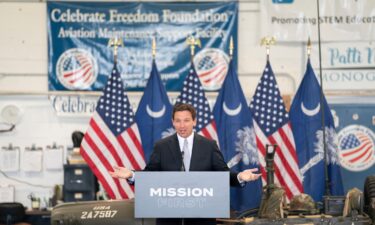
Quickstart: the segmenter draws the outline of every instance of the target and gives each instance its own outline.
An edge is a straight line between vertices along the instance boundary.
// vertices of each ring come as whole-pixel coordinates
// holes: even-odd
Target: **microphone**
[[[181,161],[182,159],[181,171],[185,171],[184,158],[184,151],[181,151]]]

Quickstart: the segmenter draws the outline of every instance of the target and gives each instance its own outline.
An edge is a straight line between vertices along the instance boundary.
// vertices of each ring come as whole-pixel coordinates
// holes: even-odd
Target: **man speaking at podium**
[[[172,118],[173,125],[177,133],[160,140],[155,143],[153,152],[148,163],[143,171],[230,171],[225,162],[216,142],[208,139],[194,132],[193,129],[196,124],[196,110],[189,104],[176,104],[173,109]],[[230,182],[232,186],[243,186],[247,182],[258,179],[261,175],[256,173],[257,167],[239,172],[230,172]],[[113,178],[122,178],[131,181],[135,181],[134,172],[124,167],[115,167],[113,172],[109,172]],[[215,219],[189,219],[184,220],[184,225],[212,225],[216,224]],[[171,219],[157,219],[157,225],[176,225],[181,224],[181,219]]]

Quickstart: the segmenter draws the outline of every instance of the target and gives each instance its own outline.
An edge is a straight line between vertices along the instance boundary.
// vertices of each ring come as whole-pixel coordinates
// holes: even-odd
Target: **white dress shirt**
[[[184,138],[182,137],[177,134],[180,150],[182,151],[184,143],[184,140],[187,139],[188,143],[188,148],[191,154],[192,152],[194,137],[194,132],[192,132],[191,135],[186,138]]]
[[[187,151],[190,151],[184,153],[183,158],[184,158],[189,161],[190,163],[191,161],[192,152],[193,146],[194,136],[194,132],[193,132],[186,138],[182,137],[177,134],[179,145],[181,152],[184,150],[184,144],[185,140],[187,140],[188,146]],[[190,168],[185,168],[186,171],[189,171],[189,169]],[[186,157],[190,157],[187,159],[186,158]],[[186,167],[186,165],[184,166]]]

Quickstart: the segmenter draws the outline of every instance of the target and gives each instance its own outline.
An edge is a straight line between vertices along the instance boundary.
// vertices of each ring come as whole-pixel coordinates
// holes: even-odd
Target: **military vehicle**
[[[218,224],[228,224],[236,225],[240,224],[259,225],[274,224],[278,225],[295,224],[353,225],[369,225],[374,224],[375,212],[375,176],[371,176],[366,179],[364,191],[364,195],[358,189],[354,189],[348,192],[347,196],[324,196],[324,203],[320,204],[315,203],[309,195],[303,194],[296,196],[287,204],[285,200],[285,191],[280,187],[274,184],[274,178],[273,159],[276,146],[266,146],[267,151],[266,158],[267,184],[263,190],[262,202],[259,209],[250,209],[235,218],[227,219],[217,219]],[[53,209],[51,219],[51,225],[100,225],[104,224],[109,225],[155,225],[155,219],[134,219],[134,200],[117,200],[115,201],[97,201],[70,203],[66,203],[59,205]]]

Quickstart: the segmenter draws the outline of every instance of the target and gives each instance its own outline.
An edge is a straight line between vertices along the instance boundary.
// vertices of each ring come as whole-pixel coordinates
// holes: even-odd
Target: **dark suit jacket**
[[[227,165],[224,160],[223,156],[217,145],[215,141],[206,138],[202,136],[195,133],[194,136],[190,167],[189,171],[230,171]],[[175,134],[163,139],[162,139],[155,143],[154,149],[149,161],[144,170],[147,171],[181,171],[182,163],[182,156],[178,141],[177,134]],[[235,186],[239,185],[237,177],[238,173],[230,172],[231,181],[231,185]]]
[[[195,133],[194,136],[190,167],[189,171],[229,171],[229,169],[223,158],[223,156],[215,142]],[[174,134],[155,143],[154,149],[149,161],[144,170],[147,171],[181,171],[182,163],[182,156],[178,141],[177,134]],[[200,224],[216,224],[215,219],[185,219],[185,225]],[[158,219],[156,224],[161,225],[173,224],[174,225],[181,224],[178,219]],[[237,177],[238,173],[230,172],[230,181],[231,185],[238,186],[239,184]]]

